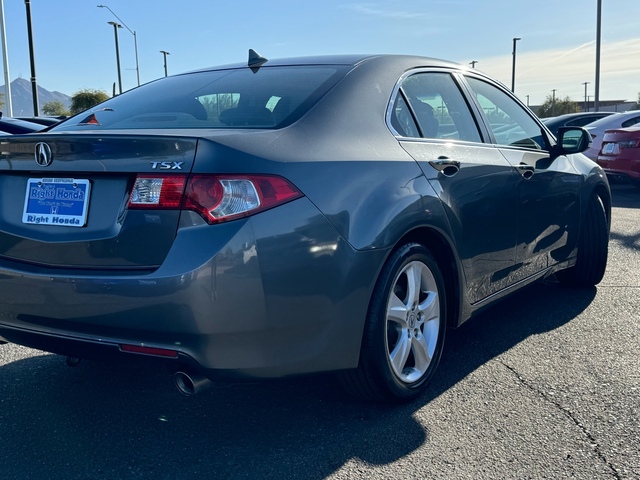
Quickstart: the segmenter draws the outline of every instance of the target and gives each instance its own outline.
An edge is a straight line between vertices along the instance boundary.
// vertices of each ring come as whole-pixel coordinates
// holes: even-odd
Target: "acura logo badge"
[[[50,165],[53,159],[52,152],[50,146],[46,143],[41,142],[36,144],[35,149],[35,160],[38,165],[42,167],[46,167]]]

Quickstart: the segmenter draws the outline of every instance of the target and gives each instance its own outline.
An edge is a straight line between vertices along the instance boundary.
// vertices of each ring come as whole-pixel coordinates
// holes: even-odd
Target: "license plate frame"
[[[71,227],[82,227],[86,225],[90,198],[91,184],[88,179],[60,178],[29,178],[27,182],[22,219],[23,224],[32,224]]]

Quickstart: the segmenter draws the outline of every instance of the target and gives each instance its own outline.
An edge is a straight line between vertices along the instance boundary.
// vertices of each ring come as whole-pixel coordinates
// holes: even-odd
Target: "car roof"
[[[374,61],[384,63],[390,63],[405,62],[409,65],[421,65],[425,66],[469,69],[464,65],[440,59],[429,57],[407,55],[389,54],[338,54],[336,55],[324,55],[269,59],[255,68],[281,66],[335,65],[355,66],[364,62]],[[243,62],[205,68],[199,69],[185,73],[185,74],[217,70],[244,68],[249,66],[248,62]]]

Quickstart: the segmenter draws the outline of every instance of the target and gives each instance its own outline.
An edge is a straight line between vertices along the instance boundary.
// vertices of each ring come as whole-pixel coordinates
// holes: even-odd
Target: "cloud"
[[[521,99],[529,95],[531,105],[541,103],[554,88],[558,97],[569,97],[575,101],[584,100],[584,82],[588,82],[588,95],[593,99],[595,88],[595,61],[596,51],[595,42],[591,42],[569,49],[553,49],[542,51],[517,53],[516,62],[516,93]],[[601,44],[600,86],[600,100],[636,100],[640,89],[640,38]],[[512,55],[481,59],[476,67],[507,84],[511,84]]]
[[[417,20],[431,18],[429,15],[420,12],[408,11],[383,10],[375,7],[371,4],[367,3],[359,3],[357,4],[344,4],[341,8],[348,10],[361,15],[397,20]]]

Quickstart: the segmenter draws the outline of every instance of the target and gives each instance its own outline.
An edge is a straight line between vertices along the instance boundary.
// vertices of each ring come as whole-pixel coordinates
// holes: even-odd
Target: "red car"
[[[640,188],[640,127],[623,128],[607,130],[604,135],[602,146],[597,158],[597,163],[601,165],[609,178],[629,182]]]

